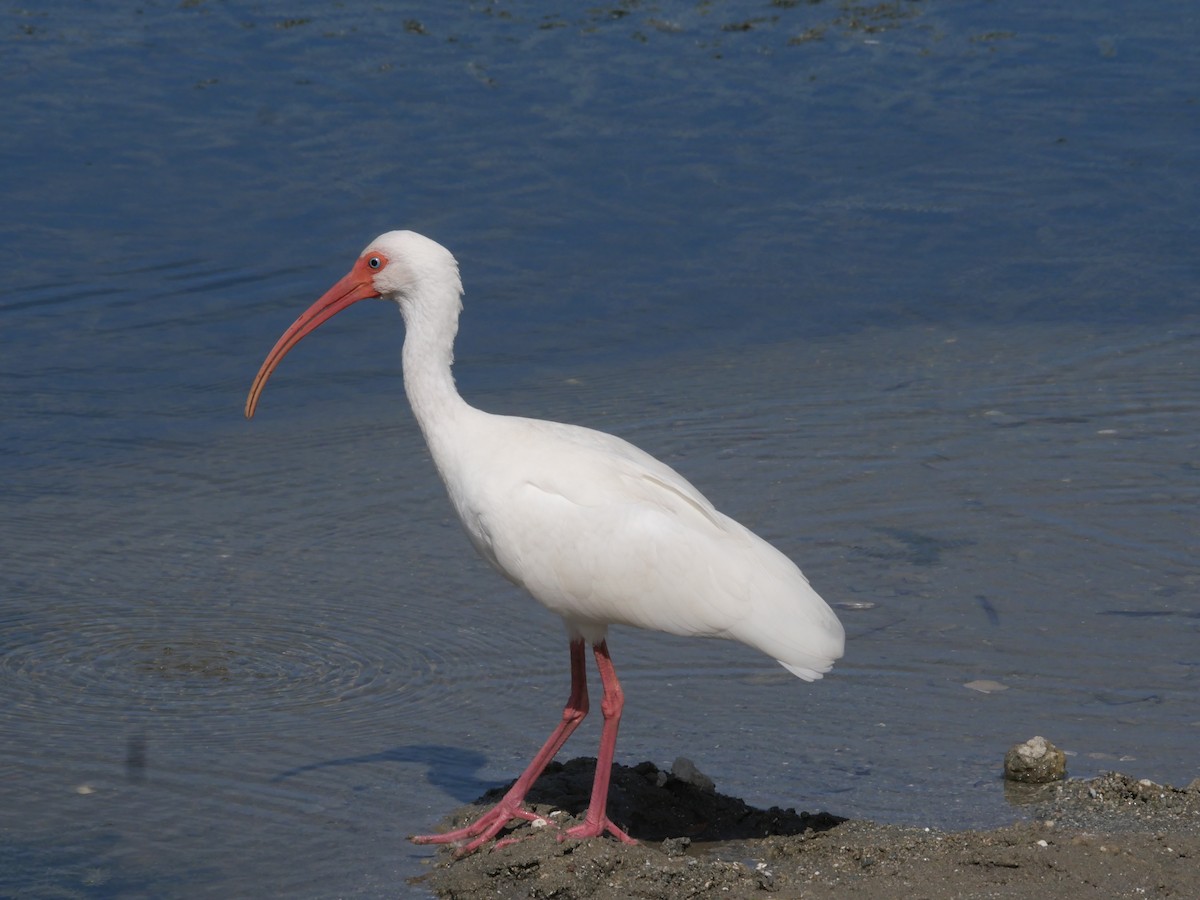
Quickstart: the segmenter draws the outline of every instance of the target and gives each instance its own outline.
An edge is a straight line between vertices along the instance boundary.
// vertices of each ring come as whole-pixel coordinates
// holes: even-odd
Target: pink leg
[[[607,832],[625,843],[638,843],[606,816],[606,807],[619,725],[624,702],[624,697],[604,640],[592,648],[603,685],[602,713],[604,719],[589,807],[583,823],[568,830],[565,835],[574,838],[587,838],[600,836]]]
[[[583,639],[570,642],[571,680],[571,691],[560,722],[526,769],[496,806],[468,826],[447,833],[415,836],[409,838],[416,843],[454,843],[470,839],[459,851],[459,855],[466,855],[493,838],[513,819],[533,820],[538,817],[524,808],[524,800],[528,791],[587,714],[589,707]],[[605,733],[607,733],[608,703],[608,684],[605,680]],[[615,745],[615,727],[612,741]]]

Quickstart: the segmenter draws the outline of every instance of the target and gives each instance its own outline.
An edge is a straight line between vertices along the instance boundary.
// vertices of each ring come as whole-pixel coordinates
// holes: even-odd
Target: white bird
[[[295,321],[265,358],[246,400],[245,415],[252,417],[267,379],[291,347],[337,313],[362,299],[381,298],[397,302],[404,321],[403,374],[408,399],[456,512],[476,550],[502,574],[563,619],[570,641],[571,691],[562,719],[531,763],[495,807],[468,826],[447,833],[412,837],[417,843],[457,843],[465,854],[495,837],[511,820],[536,818],[523,804],[527,792],[588,712],[584,642],[591,643],[602,684],[603,726],[589,807],[583,823],[566,831],[573,838],[597,837],[607,832],[625,843],[633,840],[605,814],[623,696],[605,641],[609,624],[631,625],[680,635],[731,638],[764,652],[803,680],[819,679],[844,652],[844,627],[788,557],[716,508],[675,470],[618,437],[570,424],[490,414],[470,406],[458,393],[450,370],[463,290],[456,259],[440,244],[410,231],[393,231],[376,238],[362,253],[350,271]]]

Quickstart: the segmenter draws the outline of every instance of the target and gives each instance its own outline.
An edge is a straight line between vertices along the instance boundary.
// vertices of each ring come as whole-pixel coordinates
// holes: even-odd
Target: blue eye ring
[[[379,269],[382,263],[380,257],[376,256],[373,256],[368,259],[368,266],[373,269]]]

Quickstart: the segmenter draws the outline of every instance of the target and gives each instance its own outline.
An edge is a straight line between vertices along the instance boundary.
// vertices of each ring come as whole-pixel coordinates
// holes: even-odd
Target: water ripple
[[[0,652],[0,675],[10,687],[7,718],[77,728],[123,720],[134,724],[146,717],[244,717],[251,728],[269,729],[273,717],[255,714],[326,708],[336,718],[370,723],[385,709],[398,706],[440,706],[461,679],[446,679],[445,673],[471,669],[463,661],[481,650],[468,631],[452,645],[395,640],[395,634],[372,620],[343,617],[316,627],[308,617],[294,624],[274,615],[237,614],[221,609],[177,615],[155,604],[135,606],[109,601],[95,601],[87,623],[79,623],[77,607],[44,608],[7,620]]]

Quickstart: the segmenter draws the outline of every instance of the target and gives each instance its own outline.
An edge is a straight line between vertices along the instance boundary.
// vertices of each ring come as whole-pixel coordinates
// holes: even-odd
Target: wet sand
[[[430,872],[413,883],[442,898],[663,898],[780,896],[813,898],[1194,897],[1200,875],[1200,779],[1177,789],[1118,773],[1019,791],[1027,815],[1007,827],[984,831],[945,832],[919,826],[885,825],[843,818],[833,813],[751,808],[741,801],[676,778],[649,763],[615,767],[609,813],[640,842],[625,846],[614,840],[558,841],[558,831],[583,815],[594,765],[590,758],[552,766],[531,792],[532,807],[554,825],[535,827],[522,823],[507,834],[521,841],[456,860],[449,848],[438,851]],[[455,827],[474,818],[504,791],[500,788],[450,816],[442,827]]]

